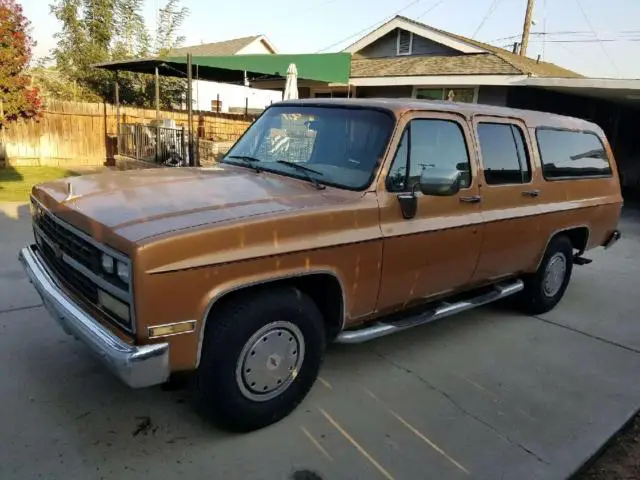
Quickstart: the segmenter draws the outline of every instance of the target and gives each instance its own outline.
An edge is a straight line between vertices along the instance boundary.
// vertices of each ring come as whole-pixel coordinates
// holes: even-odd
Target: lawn
[[[12,167],[0,168],[0,202],[23,202],[28,201],[32,186],[36,184],[65,177],[78,175],[78,173],[73,171],[55,167],[41,166],[35,167]]]

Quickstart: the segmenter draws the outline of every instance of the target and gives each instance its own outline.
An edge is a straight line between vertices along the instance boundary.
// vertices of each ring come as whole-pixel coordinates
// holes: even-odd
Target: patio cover
[[[192,74],[194,79],[204,80],[225,83],[243,83],[245,70],[249,80],[277,77],[286,77],[288,66],[293,62],[296,66],[299,79],[331,83],[348,84],[351,65],[351,53],[329,53],[327,54],[256,54],[225,56],[192,56]],[[93,65],[94,67],[113,71],[125,71],[150,74],[155,74],[157,66],[159,75],[177,77],[187,77],[187,57],[166,57],[164,58],[147,58],[115,61]]]

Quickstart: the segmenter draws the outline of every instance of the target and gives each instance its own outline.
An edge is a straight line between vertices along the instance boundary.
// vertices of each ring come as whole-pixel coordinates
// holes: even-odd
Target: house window
[[[442,88],[416,88],[415,93],[415,98],[431,100],[444,100],[467,103],[475,103],[475,98],[476,88],[450,88],[444,87]]]
[[[413,38],[413,33],[405,30],[399,29],[397,37],[397,55],[412,55]]]

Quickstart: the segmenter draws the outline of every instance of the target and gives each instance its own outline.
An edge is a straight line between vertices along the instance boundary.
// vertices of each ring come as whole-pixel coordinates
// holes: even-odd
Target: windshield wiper
[[[256,173],[260,173],[262,171],[261,168],[256,164],[261,162],[261,160],[255,157],[244,155],[230,155],[224,158],[243,160],[247,165],[248,165],[256,171]]]
[[[322,176],[323,173],[310,167],[297,163],[285,160],[277,160],[277,163],[285,164],[302,172],[309,181],[313,184],[316,189],[320,190],[326,188],[326,186],[318,182],[318,180],[311,176],[309,172]]]

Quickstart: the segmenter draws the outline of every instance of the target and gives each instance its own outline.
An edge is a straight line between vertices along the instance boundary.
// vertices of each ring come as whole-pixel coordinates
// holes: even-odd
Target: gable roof
[[[256,41],[263,41],[272,53],[276,53],[275,49],[263,35],[252,36],[237,38],[224,41],[204,44],[191,46],[187,46],[173,49],[168,53],[168,56],[185,56],[188,52],[195,56],[228,56],[237,54],[243,49]]]
[[[398,28],[414,33],[416,35],[429,39],[463,53],[482,53],[483,49],[464,40],[463,37],[455,38],[446,32],[435,29],[425,24],[407,18],[407,17],[396,15],[395,17],[363,37],[351,45],[347,47],[344,51],[352,54],[357,52]]]
[[[582,78],[580,74],[548,62],[544,62],[521,56],[501,48],[428,26],[420,22],[399,15],[345,49],[355,55],[352,64],[352,76],[441,75],[489,75],[493,74],[522,75],[544,77]],[[356,53],[396,28],[400,28],[459,51],[461,55],[443,56],[410,56],[379,58],[363,58]]]

